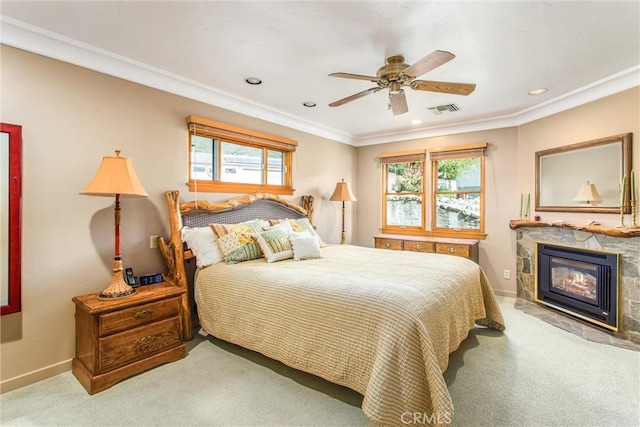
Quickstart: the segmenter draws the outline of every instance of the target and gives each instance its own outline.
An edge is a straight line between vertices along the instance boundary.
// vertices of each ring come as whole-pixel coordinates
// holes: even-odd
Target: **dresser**
[[[73,297],[76,308],[76,355],[72,362],[72,372],[90,394],[95,394],[110,387],[119,381],[164,363],[177,360],[186,356],[186,348],[181,339],[180,298],[185,291],[169,283],[164,282],[157,284],[139,287],[134,295],[116,299],[99,299],[96,294]]]
[[[401,250],[419,252],[445,254],[464,257],[478,263],[478,240],[447,238],[420,236],[381,234],[374,237],[376,248],[395,250]]]

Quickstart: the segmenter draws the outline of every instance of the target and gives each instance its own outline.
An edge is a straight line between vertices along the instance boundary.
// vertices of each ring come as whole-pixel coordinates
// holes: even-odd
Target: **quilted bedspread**
[[[467,336],[474,324],[504,330],[504,322],[498,305],[483,271],[473,261],[455,256],[395,251],[344,245],[332,245],[322,249],[324,258],[300,261],[287,260],[273,263],[260,259],[232,265],[222,263],[202,269],[198,274],[195,295],[202,328],[211,335],[261,353],[295,368],[348,387],[363,395],[362,410],[374,424],[386,426],[402,425],[420,413],[419,419],[428,421],[453,419],[453,404],[442,374],[448,366],[449,356]]]

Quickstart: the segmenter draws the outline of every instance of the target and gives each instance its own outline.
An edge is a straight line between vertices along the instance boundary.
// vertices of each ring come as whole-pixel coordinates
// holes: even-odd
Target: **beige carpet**
[[[162,366],[124,381],[97,395],[89,396],[70,372],[0,395],[0,424],[10,426],[368,426],[360,407],[362,397],[354,392],[289,368],[262,356],[211,338],[198,337],[188,343],[189,355],[183,360]],[[640,397],[640,353],[589,341],[557,328],[514,308],[514,298],[498,297],[507,323],[505,333],[478,327],[452,356],[450,366],[445,375],[457,411],[452,426],[640,426],[638,403]]]

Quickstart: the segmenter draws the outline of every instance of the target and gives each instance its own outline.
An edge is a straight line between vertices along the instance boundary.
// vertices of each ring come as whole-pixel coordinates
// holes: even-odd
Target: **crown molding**
[[[273,108],[244,99],[223,91],[87,44],[5,16],[1,16],[0,43],[153,88],[311,134],[357,147],[400,141],[518,126],[640,85],[640,65],[634,67],[561,96],[513,114],[491,118],[396,132],[370,135],[359,137],[311,122]]]
[[[355,139],[354,145],[358,147],[399,141],[419,139],[441,136],[519,126],[596,100],[640,85],[640,65],[638,65],[563,95],[512,114],[477,120],[418,129],[400,132],[372,135]]]
[[[5,16],[0,16],[1,27],[0,43],[6,45],[112,76],[218,107],[322,137],[351,145],[354,139],[351,135],[301,119],[282,111],[244,99],[220,90],[183,77],[111,52]]]

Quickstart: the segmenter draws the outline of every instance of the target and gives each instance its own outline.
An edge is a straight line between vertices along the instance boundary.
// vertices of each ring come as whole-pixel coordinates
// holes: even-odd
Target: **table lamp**
[[[345,201],[357,201],[357,200],[351,191],[347,183],[342,178],[342,181],[337,183],[336,187],[332,195],[329,200],[334,201],[342,201],[342,225],[341,244],[346,244],[345,221]]]
[[[123,276],[123,266],[120,249],[120,196],[129,197],[149,197],[141,184],[134,169],[132,161],[128,158],[120,157],[120,150],[116,150],[116,156],[105,156],[96,175],[87,187],[81,191],[82,195],[115,197],[115,246],[113,268],[113,274],[110,285],[97,296],[103,299],[110,299],[119,298],[134,294],[137,291],[125,282]]]

